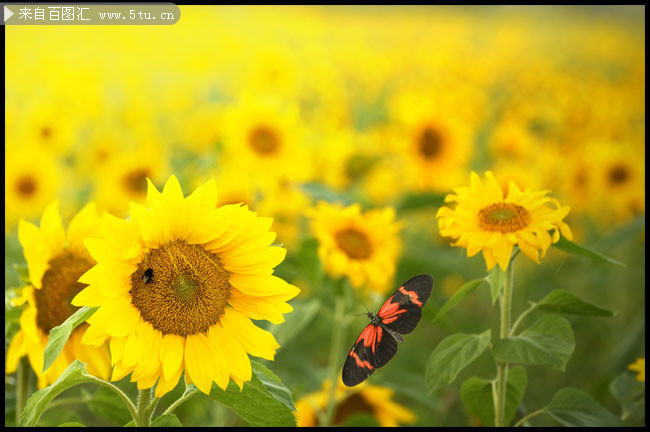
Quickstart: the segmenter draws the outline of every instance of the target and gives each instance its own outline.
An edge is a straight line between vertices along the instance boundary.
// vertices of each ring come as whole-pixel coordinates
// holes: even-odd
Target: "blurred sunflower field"
[[[645,6],[398,6],[180,6],[181,19],[172,26],[5,26],[5,425],[170,426],[469,426],[520,425],[636,426],[645,425]],[[430,274],[435,282],[416,329],[405,337],[391,361],[375,371],[368,334],[355,343],[373,313],[404,283],[418,274]],[[356,387],[340,381],[345,361],[354,358],[373,375]]]

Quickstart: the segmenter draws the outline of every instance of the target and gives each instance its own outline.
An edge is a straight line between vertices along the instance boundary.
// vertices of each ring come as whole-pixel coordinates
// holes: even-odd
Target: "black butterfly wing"
[[[343,367],[342,378],[345,385],[351,387],[357,385],[366,379],[373,373],[375,369],[384,365],[394,356],[397,350],[397,343],[393,337],[384,329],[380,326],[370,323],[362,332],[349,352]]]
[[[402,334],[406,334],[412,332],[421,318],[422,308],[428,300],[431,294],[433,286],[433,278],[427,274],[421,274],[410,279],[394,292],[386,301],[379,310],[378,315],[384,325],[390,329]]]

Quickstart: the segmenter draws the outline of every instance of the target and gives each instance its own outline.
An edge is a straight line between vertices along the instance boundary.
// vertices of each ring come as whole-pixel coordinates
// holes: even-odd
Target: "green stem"
[[[173,412],[177,407],[188,399],[192,396],[200,392],[200,390],[196,389],[193,390],[188,392],[186,392],[177,400],[173,403],[166,409],[162,415],[169,414]]]
[[[518,421],[514,426],[514,427],[518,427],[525,423],[526,422],[531,418],[541,414],[545,413],[545,409],[540,409],[529,414]]]
[[[514,262],[517,252],[515,252],[511,258],[506,273],[504,283],[504,287],[501,298],[500,334],[498,338],[503,339],[508,337],[510,330],[511,314],[512,292],[513,290]],[[497,362],[496,397],[494,401],[495,415],[495,427],[501,427],[505,426],[505,410],[508,364],[507,362]]]
[[[17,371],[16,394],[16,401],[15,420],[17,426],[27,401],[29,382],[30,366],[26,357],[24,357],[19,360]]]
[[[514,335],[516,330],[519,325],[527,315],[534,311],[537,307],[538,305],[539,304],[535,303],[532,305],[521,314],[512,326],[509,332],[509,337],[515,336]]]
[[[138,414],[135,406],[125,393],[120,389],[116,386],[108,382],[94,376],[90,376],[91,381],[95,383],[103,386],[113,391],[120,397],[127,407],[136,426],[138,422]]]
[[[152,388],[144,389],[139,391],[137,411],[136,427],[146,427],[150,426],[151,421],[150,416],[147,416],[147,408],[151,402]]]
[[[328,375],[330,383],[329,395],[324,420],[322,425],[326,427],[332,426],[334,410],[336,404],[335,397],[335,392],[338,385],[339,361],[339,356],[341,349],[341,345],[342,337],[346,326],[345,313],[345,293],[341,292],[336,296],[334,315],[332,326],[332,335],[329,362],[329,371]]]

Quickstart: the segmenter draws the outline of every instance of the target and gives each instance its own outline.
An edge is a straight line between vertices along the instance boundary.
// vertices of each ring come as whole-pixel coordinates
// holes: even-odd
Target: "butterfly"
[[[433,285],[433,277],[427,274],[423,274],[411,278],[394,292],[383,304],[376,315],[368,312],[368,317],[371,321],[361,333],[350,350],[343,367],[342,374],[343,383],[349,387],[355,386],[367,379],[376,369],[385,365],[395,354],[397,350],[397,341],[403,342],[402,334],[408,334],[414,330],[421,318],[422,308],[426,303],[432,291]]]

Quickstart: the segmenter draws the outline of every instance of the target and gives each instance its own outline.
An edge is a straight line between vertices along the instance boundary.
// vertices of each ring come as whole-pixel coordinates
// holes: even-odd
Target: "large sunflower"
[[[271,245],[276,236],[269,229],[273,219],[261,217],[239,204],[217,207],[216,183],[212,181],[200,186],[188,197],[184,199],[179,181],[172,175],[161,193],[148,181],[147,207],[132,202],[130,219],[123,220],[106,213],[100,224],[101,238],[86,239],[86,246],[98,263],[81,277],[80,281],[90,285],[73,299],[73,305],[101,306],[88,321],[90,325],[81,342],[96,346],[109,339],[114,366],[112,380],[118,380],[130,373],[140,389],[150,388],[158,382],[155,393],[158,398],[174,388],[184,371],[186,382],[192,382],[204,393],[209,394],[213,381],[224,390],[231,378],[240,388],[251,379],[251,365],[247,354],[272,360],[278,345],[270,333],[255,326],[250,319],[280,323],[292,308],[285,302],[298,294],[298,288],[273,275],[273,268],[285,258],[286,250]]]
[[[345,387],[340,378],[334,396],[336,402],[333,419],[333,425],[341,425],[351,416],[357,414],[368,414],[375,418],[381,427],[395,427],[402,423],[413,423],[416,415],[407,408],[393,401],[394,390],[380,386],[374,386],[365,382],[354,388]],[[295,405],[297,422],[298,427],[311,427],[319,425],[318,413],[325,411],[330,393],[330,380],[325,380],[321,391],[309,394],[298,400]]]
[[[572,238],[571,230],[563,220],[571,209],[567,206],[561,207],[557,200],[546,196],[548,191],[533,192],[529,188],[522,192],[512,180],[509,184],[506,198],[492,173],[486,172],[487,182],[483,184],[476,173],[471,172],[471,186],[454,188],[455,194],[446,195],[445,202],[456,202],[456,208],[440,207],[437,216],[441,235],[457,239],[453,245],[466,248],[468,258],[482,251],[489,271],[497,262],[504,271],[507,267],[513,248],[516,244],[526,256],[539,263],[539,253],[543,257],[547,249],[560,238],[560,232],[568,239]],[[546,203],[552,203],[557,209],[549,208]]]
[[[382,294],[388,287],[395,272],[397,257],[400,250],[400,242],[398,234],[402,224],[394,222],[395,214],[393,207],[362,212],[358,203],[347,207],[320,201],[315,209],[308,209],[307,214],[312,220],[312,230],[319,242],[318,254],[327,272],[335,277],[347,276],[354,287],[359,288],[363,287]]]
[[[27,355],[30,363],[38,378],[38,387],[43,388],[56,380],[72,361],[78,359],[87,364],[87,369],[91,374],[107,379],[110,373],[110,362],[108,346],[99,344],[96,348],[81,345],[81,338],[86,325],[79,327],[72,333],[60,355],[46,371],[42,373],[44,350],[48,341],[49,331],[62,323],[78,309],[70,303],[71,299],[86,286],[76,280],[93,265],[94,261],[84,247],[83,240],[86,236],[94,235],[96,231],[96,209],[94,203],[87,204],[70,222],[67,233],[64,231],[58,209],[58,201],[54,201],[45,209],[40,222],[40,228],[23,220],[19,221],[18,234],[28,266],[30,284],[23,289],[22,296],[15,301],[16,305],[28,302],[20,317],[20,329],[11,342],[7,351],[6,372],[10,373],[16,370],[20,358]]]

